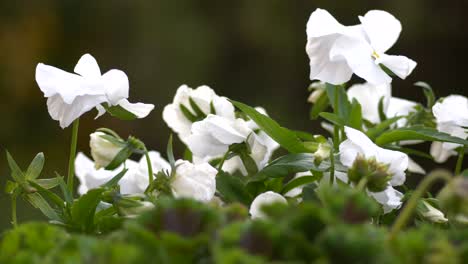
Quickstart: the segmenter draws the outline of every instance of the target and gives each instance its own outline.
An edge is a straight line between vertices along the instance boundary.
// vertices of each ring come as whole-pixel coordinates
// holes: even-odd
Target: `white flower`
[[[194,155],[198,157],[216,157],[225,154],[228,150],[229,146],[235,143],[241,143],[245,141],[249,135],[254,134],[252,130],[248,127],[246,122],[242,119],[230,119],[215,115],[210,114],[204,119],[193,124],[190,135],[186,139],[187,145]]]
[[[135,104],[129,103],[126,99],[129,95],[129,84],[127,75],[122,71],[114,69],[109,71],[102,75],[99,67],[95,59],[90,54],[85,54],[80,59],[74,69],[75,74],[66,72],[55,67],[39,63],[36,68],[36,80],[41,90],[48,99],[47,104],[50,116],[55,120],[59,121],[62,128],[68,127],[73,121],[85,113],[97,107],[99,111],[99,115],[103,114],[103,108],[101,104],[106,103],[113,106],[118,105],[140,118],[145,117],[155,107],[152,105],[139,103]]]
[[[263,206],[270,204],[277,203],[282,203],[287,204],[287,200],[281,195],[277,193],[271,191],[267,191],[267,192],[260,194],[255,198],[251,204],[249,211],[250,214],[252,218],[266,218],[265,214],[261,210]]]
[[[452,136],[467,139],[468,135],[467,126],[468,128],[468,98],[460,95],[451,95],[445,98],[444,98],[442,102],[438,102],[433,106],[432,110],[437,122],[437,129],[441,132],[449,134]],[[455,149],[459,147],[459,144],[444,142],[445,143],[437,142],[433,142],[431,149],[431,153],[437,162],[444,162],[452,155],[456,155]]]
[[[357,84],[353,85],[348,89],[347,94],[350,100],[355,99],[361,104],[362,112],[364,118],[375,124],[381,122],[379,115],[378,108],[380,99],[383,97],[383,110],[385,115],[389,118],[400,116],[405,116],[414,111],[414,108],[418,103],[390,96],[392,92],[390,84],[374,85],[367,83],[362,84]],[[401,119],[396,122],[396,127],[401,127],[406,124],[406,120]]]
[[[187,161],[179,160],[175,163],[176,169],[174,177],[171,182],[171,187],[173,195],[177,198],[190,198],[207,203],[213,199],[216,189],[216,180],[217,170],[208,163],[203,163],[195,165]]]
[[[90,135],[90,143],[91,155],[95,163],[95,168],[98,169],[107,167],[117,155],[123,148],[123,146],[118,145],[102,137],[107,134],[101,132],[95,132]]]
[[[78,153],[75,162],[75,173],[80,182],[78,190],[79,194],[84,194],[90,189],[97,188],[111,179],[124,169],[124,165],[121,165],[114,170],[105,170],[104,168],[96,169],[94,162],[87,157],[82,153]],[[136,162],[129,159],[125,161],[125,166],[128,170],[121,180],[119,182],[120,190],[122,194],[140,194],[144,192],[148,185],[149,181],[149,176],[147,170],[147,165],[146,158],[142,157],[140,161]],[[155,151],[151,151],[149,152],[154,174],[162,170],[169,170],[170,166],[167,161],[161,158],[159,153]]]
[[[210,114],[204,119],[193,124],[190,135],[186,139],[187,146],[192,152],[194,156],[194,160],[208,161],[217,158],[222,157],[229,149],[230,145],[243,142],[247,143],[251,151],[250,155],[256,163],[258,169],[262,169],[267,163],[271,157],[273,151],[277,149],[279,145],[261,130],[257,135],[251,128],[255,129],[257,125],[251,121],[246,121],[242,119],[230,119],[215,115]],[[247,175],[247,171],[240,158],[237,156],[225,161],[223,165],[223,170],[231,173],[239,169],[242,174]]]
[[[190,120],[181,109],[182,105],[194,115],[196,115],[195,111],[190,103],[190,97],[196,105],[197,105],[204,115],[213,114],[231,119],[235,119],[234,110],[234,106],[226,99],[228,98],[218,96],[212,89],[207,86],[201,86],[196,89],[189,88],[187,85],[181,85],[178,89],[174,98],[173,103],[166,106],[163,111],[163,118],[166,123],[172,130],[178,134],[180,139],[185,143],[186,139],[190,134],[192,124],[195,120]],[[213,107],[216,113],[212,113],[211,105]],[[201,121],[204,117],[199,117]]]
[[[352,166],[358,154],[362,155],[367,159],[374,157],[378,163],[388,164],[388,171],[393,175],[385,191],[370,194],[380,203],[384,206],[384,211],[396,208],[401,205],[401,197],[400,193],[391,187],[402,185],[405,181],[405,172],[409,165],[409,160],[407,154],[400,152],[381,148],[374,144],[366,135],[359,131],[349,127],[345,127],[345,131],[347,139],[339,145],[340,155],[340,160],[342,164],[349,168]]]
[[[307,27],[307,40],[306,51],[310,59],[310,78],[337,85],[349,81],[353,73],[371,83],[376,84],[390,83],[391,79],[380,66],[381,64],[389,69],[400,78],[404,79],[411,73],[416,66],[416,62],[403,56],[388,55],[384,53],[395,44],[402,29],[400,22],[393,16],[385,11],[376,10],[368,11],[364,17],[359,17],[361,24],[353,26],[345,26],[341,24],[326,11],[322,9],[318,9],[311,14]]]
[[[422,201],[423,204],[425,208],[424,209],[421,213],[422,216],[432,222],[437,223],[444,223],[448,221],[448,220],[441,211],[434,207],[429,203],[425,201]]]

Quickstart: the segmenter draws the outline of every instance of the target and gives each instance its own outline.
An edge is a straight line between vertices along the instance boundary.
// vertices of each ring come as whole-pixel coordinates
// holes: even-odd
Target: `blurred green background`
[[[61,130],[57,121],[51,120],[46,109],[46,102],[34,79],[36,64],[41,62],[71,71],[82,54],[91,53],[97,60],[103,72],[115,68],[125,71],[130,78],[130,100],[156,104],[156,109],[144,120],[124,122],[106,116],[94,121],[94,113],[89,113],[82,118],[79,139],[79,150],[89,153],[88,136],[95,128],[110,127],[125,137],[130,134],[140,137],[154,150],[164,150],[170,132],[161,117],[163,107],[171,101],[176,90],[182,83],[194,87],[204,84],[211,86],[219,94],[253,105],[263,105],[273,117],[286,127],[318,133],[322,131],[317,123],[308,120],[309,106],[306,102],[309,70],[308,59],[304,49],[306,41],[305,26],[311,12],[318,7],[326,9],[344,24],[357,24],[359,16],[371,9],[382,9],[392,13],[403,23],[403,31],[391,54],[406,55],[419,63],[415,71],[406,81],[394,80],[393,94],[412,100],[423,100],[421,90],[411,85],[420,80],[430,82],[439,96],[455,93],[466,94],[464,80],[467,74],[468,21],[466,17],[468,1],[460,0],[445,1],[435,0],[394,0],[390,1],[362,0],[358,1],[254,0],[225,1],[191,0],[150,1],[136,0],[92,1],[52,0],[30,1],[0,1],[0,111],[2,120],[0,126],[0,207],[0,231],[9,227],[10,215],[9,199],[3,192],[5,182],[9,175],[3,150],[7,148],[24,168],[37,152],[43,151],[47,157],[44,177],[50,177],[54,171],[66,174],[70,129]],[[19,222],[40,217],[25,202],[19,201]]]

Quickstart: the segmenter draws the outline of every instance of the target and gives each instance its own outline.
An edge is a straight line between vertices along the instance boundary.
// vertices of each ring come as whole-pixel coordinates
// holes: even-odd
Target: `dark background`
[[[322,131],[316,122],[308,121],[309,106],[306,102],[309,69],[305,46],[306,40],[305,27],[310,14],[318,7],[326,9],[344,24],[358,24],[357,15],[364,15],[369,9],[383,9],[395,15],[403,23],[403,31],[397,43],[388,54],[405,55],[418,62],[417,70],[405,81],[397,80],[393,82],[393,95],[413,100],[423,100],[421,90],[411,85],[420,79],[429,82],[440,97],[453,93],[466,94],[465,81],[467,74],[468,21],[466,17],[467,1],[413,0],[312,1],[276,0],[203,1],[189,0],[145,1],[141,0],[87,1],[17,1],[2,0],[0,4],[0,141],[0,188],[4,189],[9,173],[5,160],[4,149],[8,149],[22,167],[26,167],[37,152],[43,151],[46,156],[46,164],[43,177],[52,177],[54,170],[66,175],[70,129],[63,130],[48,115],[46,102],[34,79],[36,64],[42,62],[71,72],[81,54],[90,53],[97,59],[103,73],[113,67],[125,71],[130,78],[130,100],[156,104],[155,110],[144,120],[125,122],[106,116],[94,121],[94,113],[88,113],[82,118],[79,139],[79,149],[89,154],[88,135],[96,128],[108,126],[124,136],[132,134],[144,140],[151,149],[164,150],[170,132],[161,117],[163,107],[171,101],[176,90],[182,83],[194,87],[204,84],[211,86],[219,94],[253,105],[263,105],[273,117],[286,127],[318,133]],[[10,219],[9,198],[0,190],[0,230],[8,228]],[[19,201],[18,217],[20,222],[40,216],[24,202]]]

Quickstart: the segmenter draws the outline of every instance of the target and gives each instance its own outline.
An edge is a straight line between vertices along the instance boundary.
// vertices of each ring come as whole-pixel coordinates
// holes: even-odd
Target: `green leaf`
[[[22,171],[8,151],[6,151],[8,165],[9,165],[11,171],[11,175],[14,180],[19,183],[23,185],[26,184],[26,179]]]
[[[37,154],[30,164],[26,172],[26,179],[32,180],[38,178],[38,177],[42,171],[44,165],[45,157],[44,159],[44,155],[42,152]]]
[[[73,196],[65,182],[63,176],[59,175],[56,171],[56,179],[58,180],[60,188],[67,204],[72,205],[74,201],[73,200]]]
[[[378,110],[379,118],[381,122],[385,121],[387,118],[387,117],[384,110],[384,101],[385,97],[383,95],[379,100],[378,106]]]
[[[197,116],[192,113],[185,105],[181,104],[180,103],[179,107],[182,112],[187,119],[193,123],[194,122],[199,121]]]
[[[46,189],[51,189],[59,185],[59,180],[56,178],[49,178],[47,179],[38,179],[34,180],[35,183]]]
[[[368,129],[366,133],[369,138],[373,140],[382,133],[393,124],[402,118],[404,117],[402,116],[398,116],[391,118],[387,119],[384,121],[369,129]]]
[[[260,113],[253,108],[249,106],[242,103],[230,100],[239,110],[240,110],[247,115],[267,134],[274,140],[280,144],[285,149],[292,153],[296,153],[309,152],[307,148],[303,144],[300,139],[296,136],[295,132],[280,126],[278,123],[269,117]]]
[[[102,187],[109,188],[116,186],[120,180],[125,175],[128,170],[129,169],[125,169],[116,175],[111,179],[109,181],[102,185]]]
[[[332,107],[334,111],[334,113],[344,120],[347,120],[351,111],[351,105],[348,99],[346,91],[343,86],[339,85],[334,85],[327,83],[325,87],[328,97],[330,104]]]
[[[199,107],[194,100],[190,97],[189,98],[189,103],[196,115],[198,119],[203,119],[207,116]]]
[[[326,112],[322,112],[321,114],[320,112],[320,116],[330,122],[334,124],[334,125],[341,126],[341,127],[346,126],[346,121],[337,115],[333,113]]]
[[[423,91],[427,101],[427,107],[428,109],[432,109],[432,107],[435,103],[435,95],[430,85],[424,82],[420,81],[413,84],[416,86],[423,88]]]
[[[309,141],[316,141],[315,136],[310,133],[303,131],[294,130],[294,131],[296,134],[296,136],[302,140]]]
[[[82,196],[76,201],[74,203],[71,209],[72,220],[75,226],[80,230],[85,232],[89,232],[92,230],[94,222],[94,217],[96,210],[96,208],[99,203],[101,199],[101,194],[106,189],[100,188],[96,189],[92,189]]]
[[[314,176],[304,176],[300,177],[293,179],[286,184],[283,188],[281,192],[283,194],[284,194],[297,187],[305,185],[315,181],[319,180],[320,177]]]
[[[312,184],[310,184],[303,187],[302,193],[302,197],[304,201],[311,201],[320,202],[320,199],[317,194],[316,189],[318,187]]]
[[[107,170],[113,170],[117,168],[129,158],[133,153],[133,149],[128,143],[124,148],[119,151],[119,152],[114,158],[105,168]]]
[[[325,111],[329,104],[329,100],[327,94],[324,92],[323,92],[316,101],[311,108],[310,113],[310,119],[312,120],[316,120],[321,112]]]
[[[377,137],[375,142],[379,145],[385,145],[394,142],[405,140],[419,140],[434,141],[449,142],[463,145],[468,146],[468,141],[457,137],[450,136],[449,134],[440,132],[434,129],[420,126],[412,126],[414,127],[402,128],[394,129],[386,132]]]
[[[120,119],[123,120],[133,120],[137,118],[138,117],[134,114],[128,111],[119,105],[111,106],[110,106],[106,104],[102,104],[102,105],[110,115]]]
[[[246,190],[244,182],[238,177],[229,174],[225,172],[220,171],[216,177],[216,187],[218,192],[221,196],[225,202],[229,202],[230,203],[235,202],[239,202],[249,206],[253,198]]]
[[[61,221],[61,219],[56,212],[48,203],[39,193],[33,193],[25,196],[25,199],[29,202],[36,208],[37,208],[47,217],[51,220],[60,221]]]
[[[429,154],[425,152],[413,149],[403,147],[399,146],[391,145],[385,145],[384,147],[387,149],[394,150],[406,153],[406,154],[411,155],[422,157],[428,159],[433,160],[433,157]]]
[[[168,141],[167,148],[167,155],[169,163],[171,166],[171,168],[174,168],[175,164],[175,160],[173,150],[173,139],[172,134],[171,134]]]
[[[362,108],[359,102],[354,98],[353,99],[351,106],[351,111],[349,117],[349,121],[348,123],[350,127],[360,130],[362,130],[363,119],[362,116]]]
[[[32,186],[37,189],[38,193],[48,198],[56,205],[60,208],[62,208],[66,205],[65,204],[64,200],[59,197],[59,196],[47,189],[43,187],[35,182],[30,180],[31,181],[28,181],[31,185]]]
[[[301,172],[308,171],[316,167],[314,163],[314,158],[313,154],[303,153],[298,154],[290,154],[280,157],[269,164],[260,171],[253,177],[248,181],[262,181],[268,178],[284,177],[290,174],[295,173]]]
[[[19,185],[18,183],[13,181],[7,180],[5,187],[5,192],[10,195],[13,195],[16,191],[18,189]]]

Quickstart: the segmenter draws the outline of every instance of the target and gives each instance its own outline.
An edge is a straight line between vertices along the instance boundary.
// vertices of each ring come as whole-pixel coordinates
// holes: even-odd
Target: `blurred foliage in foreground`
[[[326,186],[317,192],[320,197],[309,195],[316,192],[305,192],[304,196],[305,202],[297,205],[274,204],[263,207],[269,219],[259,220],[251,220],[248,216],[247,209],[238,203],[222,209],[189,200],[159,199],[155,208],[137,217],[109,225],[109,231],[98,235],[87,235],[68,232],[60,227],[44,223],[25,223],[14,229],[3,233],[0,245],[0,263],[7,263],[272,263],[461,263],[468,258],[468,229],[461,227],[454,230],[449,226],[426,223],[416,215],[412,222],[413,227],[391,239],[384,219],[372,218],[379,213],[376,204],[364,194],[348,188]],[[384,226],[378,227],[371,223],[378,221]]]

